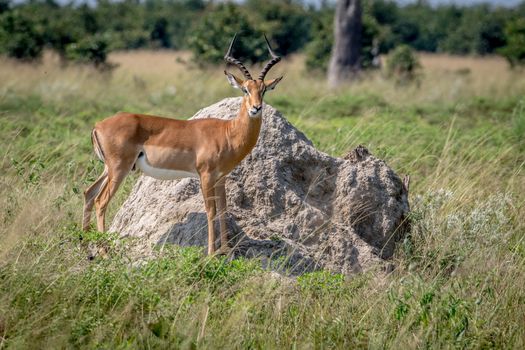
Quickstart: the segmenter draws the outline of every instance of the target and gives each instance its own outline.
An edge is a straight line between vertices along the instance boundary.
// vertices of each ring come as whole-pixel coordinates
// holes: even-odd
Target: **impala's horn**
[[[258,79],[263,80],[270,69],[281,60],[281,57],[276,54],[275,53],[271,48],[270,44],[265,34],[264,36],[268,50],[272,58],[264,67],[261,72]]]
[[[232,64],[238,67],[239,69],[247,79],[252,80],[254,80],[253,79],[247,68],[243,65],[243,63],[236,59],[231,56],[231,52],[237,36],[237,34],[235,34],[231,42],[228,50],[225,56],[224,55],[224,60],[228,63]]]

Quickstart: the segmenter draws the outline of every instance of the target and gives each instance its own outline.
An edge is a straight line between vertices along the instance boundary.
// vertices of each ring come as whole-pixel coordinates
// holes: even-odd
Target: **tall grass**
[[[358,144],[365,144],[373,153],[385,159],[399,173],[411,173],[412,232],[397,246],[392,274],[375,271],[348,278],[322,271],[291,279],[262,269],[256,261],[204,257],[199,249],[168,248],[159,253],[157,258],[146,262],[129,261],[125,244],[116,244],[115,235],[92,232],[89,236],[79,231],[83,189],[102,171],[92,154],[89,132],[94,122],[120,110],[184,117],[222,98],[237,94],[227,83],[220,68],[194,68],[187,53],[145,52],[117,53],[110,58],[121,65],[110,75],[77,66],[60,67],[54,57],[46,57],[42,65],[34,66],[3,60],[0,66],[0,170],[0,348],[294,348],[488,348],[521,348],[525,347],[525,228],[524,218],[525,106],[523,72],[510,71],[502,60],[495,58],[465,58],[423,55],[424,77],[419,85],[398,87],[378,74],[363,77],[363,81],[331,92],[320,75],[304,71],[302,56],[293,57],[274,69],[270,75],[286,74],[282,84],[266,98],[322,149],[332,155],[343,155]],[[79,235],[86,240],[103,240],[115,245],[110,259],[88,262]],[[128,194],[134,179],[129,178],[110,208],[113,212]]]

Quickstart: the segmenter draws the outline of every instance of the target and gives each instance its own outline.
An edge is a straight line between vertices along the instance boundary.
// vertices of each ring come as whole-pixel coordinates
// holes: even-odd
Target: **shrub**
[[[255,62],[263,60],[267,54],[262,33],[258,32],[249,22],[246,16],[239,10],[238,6],[231,3],[221,4],[207,13],[194,29],[193,34],[189,39],[189,45],[194,55],[196,61],[200,63],[217,63],[222,62],[231,39],[236,32],[240,37],[233,50],[233,55],[237,58],[244,62]]]
[[[520,18],[510,22],[509,22],[505,28],[505,32],[507,43],[504,47],[498,51],[505,57],[512,67],[525,64],[525,18]]]
[[[74,43],[68,45],[66,49],[66,58],[72,61],[80,63],[88,63],[93,65],[98,68],[108,68],[111,66],[106,62],[108,51],[108,41],[105,37],[98,35],[86,37]]]
[[[326,71],[328,67],[328,63],[331,53],[333,41],[333,14],[329,11],[319,12],[319,15],[314,19],[312,31],[312,39],[306,48],[306,59],[305,63],[308,70],[317,70]]]
[[[69,45],[77,41],[85,35],[83,28],[78,25],[78,19],[75,15],[74,11],[71,8],[65,7],[59,10],[55,9],[46,9],[47,15],[57,17],[50,20],[45,21],[44,39],[47,46],[52,48],[59,54],[62,59],[66,59],[66,50]]]
[[[109,41],[110,49],[113,50],[131,50],[141,48],[147,46],[150,36],[150,35],[147,31],[140,28],[137,29],[133,28],[126,31],[111,31],[106,33],[106,35],[111,36],[111,40]]]
[[[448,32],[446,36],[441,39],[439,45],[439,49],[454,54],[480,54],[482,55],[491,53],[503,45],[505,40],[503,31],[505,19],[501,13],[491,10],[486,6],[477,6],[465,11],[461,17],[457,19],[457,23],[449,23],[455,27],[453,31]]]
[[[421,66],[417,57],[413,50],[408,45],[401,45],[396,48],[393,51],[389,56],[387,60],[387,64],[386,68],[387,72],[387,76],[394,78],[399,83],[406,83],[414,80],[418,77]]]
[[[34,60],[40,58],[45,44],[42,27],[34,18],[31,13],[15,10],[4,13],[0,18],[0,49],[9,56],[15,58],[25,60]]]
[[[273,49],[281,55],[286,55],[300,49],[309,41],[310,37],[311,20],[306,10],[299,2],[292,0],[274,0],[262,1],[248,0],[245,7],[247,14],[255,28],[273,38],[275,44]]]

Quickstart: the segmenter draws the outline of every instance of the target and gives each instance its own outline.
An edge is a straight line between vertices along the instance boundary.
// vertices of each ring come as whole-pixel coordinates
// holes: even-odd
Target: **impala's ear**
[[[267,92],[269,90],[273,90],[277,84],[281,81],[283,77],[281,75],[281,77],[271,80],[267,82],[265,82]]]
[[[242,87],[243,81],[232,74],[226,71],[224,71],[225,75],[226,75],[229,82],[233,87],[238,89],[242,89]]]

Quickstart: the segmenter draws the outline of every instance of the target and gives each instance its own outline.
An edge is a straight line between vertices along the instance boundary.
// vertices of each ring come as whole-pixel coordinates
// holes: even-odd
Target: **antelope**
[[[96,210],[97,231],[105,232],[105,215],[108,204],[122,182],[132,169],[138,168],[146,175],[157,179],[168,180],[190,177],[199,178],[207,216],[208,232],[208,256],[215,253],[215,232],[213,222],[218,212],[220,231],[220,248],[218,253],[225,253],[229,252],[225,214],[227,205],[225,186],[225,177],[251,152],[257,141],[262,122],[263,98],[266,91],[273,90],[283,77],[265,81],[266,73],[282,59],[273,51],[267,38],[264,36],[271,59],[263,68],[257,80],[253,79],[250,73],[243,63],[231,55],[236,38],[235,34],[224,58],[227,64],[235,65],[244,76],[244,80],[225,70],[224,72],[230,84],[244,93],[237,117],[230,120],[223,120],[216,118],[181,120],[149,115],[120,112],[97,123],[92,131],[91,136],[94,150],[97,156],[104,164],[103,174],[83,193],[85,197],[82,226],[83,230],[89,230],[91,214],[94,205]]]

